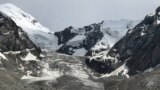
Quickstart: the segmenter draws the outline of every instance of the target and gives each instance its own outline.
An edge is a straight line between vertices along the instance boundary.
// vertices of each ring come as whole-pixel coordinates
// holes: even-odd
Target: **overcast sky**
[[[45,26],[51,29],[56,31],[61,30],[67,27],[72,25],[73,26],[78,27],[86,25],[93,23],[97,23],[102,21],[103,20],[116,20],[125,19],[138,20],[144,18],[145,15],[155,11],[154,10],[159,6],[160,6],[160,0],[0,0],[0,3],[11,3],[19,7],[25,11],[25,12],[29,13],[42,23]]]

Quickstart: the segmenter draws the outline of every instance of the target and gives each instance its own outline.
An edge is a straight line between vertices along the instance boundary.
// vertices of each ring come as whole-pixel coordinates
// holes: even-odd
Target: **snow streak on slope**
[[[120,67],[113,71],[109,74],[102,75],[102,77],[106,77],[115,76],[121,75],[126,77],[129,78],[129,75],[126,73],[128,73],[128,69],[126,65],[127,64],[124,64],[120,66]]]
[[[42,48],[52,49],[54,50],[58,48],[57,39],[53,34],[55,32],[52,32],[47,28],[41,25],[35,18],[21,10],[21,9],[11,4],[2,4],[4,5],[0,5],[0,12],[4,14],[6,16],[10,18],[20,27],[25,31],[33,42],[38,46]]]

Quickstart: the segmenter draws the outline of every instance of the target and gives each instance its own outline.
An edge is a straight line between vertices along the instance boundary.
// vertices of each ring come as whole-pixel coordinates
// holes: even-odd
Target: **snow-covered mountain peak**
[[[50,30],[39,23],[39,21],[37,21],[34,17],[29,14],[28,14],[19,8],[12,4],[8,3],[6,4],[4,4],[0,5],[0,12],[11,18],[17,25],[25,30],[25,32],[30,33],[34,31],[32,30],[36,30],[48,33],[49,31],[50,33]],[[28,31],[30,30],[31,32]]]
[[[51,32],[50,29],[47,28],[40,24],[39,21],[34,18],[34,17],[27,13],[22,10],[14,5],[9,3],[5,4],[0,5],[0,13],[7,18],[9,18],[15,22],[18,27],[22,28],[22,29],[37,46],[43,48],[41,49],[45,49],[54,50],[58,48],[57,39],[54,35],[54,32]],[[4,18],[0,18],[2,19],[1,21],[2,23]]]

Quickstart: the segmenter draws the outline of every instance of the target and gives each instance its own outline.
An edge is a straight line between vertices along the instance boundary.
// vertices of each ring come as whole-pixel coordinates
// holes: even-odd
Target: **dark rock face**
[[[70,31],[74,28],[71,26],[67,28],[63,31],[61,32],[55,32],[55,36],[59,37],[58,38],[58,44],[61,45],[59,44],[64,44],[78,34],[74,33],[73,33]]]
[[[73,27],[66,28],[65,30],[60,32],[56,32],[55,34],[58,38],[58,44],[62,44],[62,45],[57,51],[57,52],[66,54],[71,55],[75,53],[76,49],[86,48],[84,49],[88,50],[95,45],[98,41],[99,40],[101,40],[103,36],[103,34],[100,30],[100,24],[91,24],[93,25],[86,26],[82,28],[80,28],[77,30],[73,30]],[[84,38],[80,38],[80,40],[74,41],[68,41],[74,38],[76,38],[76,36],[81,36],[83,35],[86,37]]]
[[[0,14],[0,50],[1,52],[10,51],[17,51],[27,49],[36,48],[38,49],[35,45],[28,37],[26,33],[13,22],[10,18],[6,17],[2,14]]]
[[[91,33],[89,33],[87,34],[85,39],[83,40],[83,44],[82,44],[85,49],[88,50],[95,45],[98,41],[99,40],[101,40],[103,36],[103,34],[100,30],[100,26],[98,26],[94,28],[95,30]],[[89,31],[87,29],[84,30]],[[96,25],[96,24],[95,23],[95,25]]]
[[[159,6],[156,10],[155,16],[155,20],[156,19],[160,20],[160,8]]]
[[[114,59],[111,59],[105,60],[105,64],[107,61],[109,64],[105,67],[113,67],[113,69],[114,71],[117,67],[118,66],[122,64],[126,64],[126,65],[129,69],[128,75],[134,75],[142,72],[149,68],[152,68],[160,64],[160,41],[159,43],[160,37],[160,32],[159,15],[160,9],[159,7],[156,11],[156,14],[152,16],[146,16],[145,19],[134,28],[128,31],[126,35],[119,41],[114,45],[107,55],[108,56],[112,57]],[[118,62],[116,63],[112,62],[116,60],[118,60]]]
[[[99,73],[109,73],[114,70],[113,69],[111,66],[111,62],[105,62],[107,63],[96,60],[93,60],[88,59],[84,60],[87,62],[85,62],[88,67],[90,67],[95,71]]]
[[[108,55],[112,55],[114,58],[118,53],[120,56],[118,60],[123,62],[127,60],[127,64],[125,64],[129,67],[130,71],[129,74],[135,74],[139,72],[142,72],[148,68],[154,67],[160,63],[160,55],[159,57],[160,51],[159,53],[160,45],[159,41],[160,39],[160,25],[156,24],[153,23],[157,21],[154,20],[154,17],[156,17],[156,15],[154,16],[146,16],[145,20],[140,23],[140,24],[135,27],[131,33],[129,31],[126,36],[117,43],[111,50]],[[118,50],[115,52],[112,50],[114,49]]]

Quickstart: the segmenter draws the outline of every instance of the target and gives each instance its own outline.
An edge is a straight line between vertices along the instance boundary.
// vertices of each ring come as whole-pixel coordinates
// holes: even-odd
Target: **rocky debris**
[[[46,54],[45,56],[40,54],[40,58],[36,57],[36,53],[34,49],[28,49],[25,51],[12,51],[1,53],[1,57],[0,62],[1,60],[0,74],[1,72],[6,72],[6,74],[12,75],[10,76],[4,76],[4,78],[9,78],[9,80],[1,80],[0,82],[5,83],[1,85],[0,86],[1,87],[6,89],[4,90],[9,90],[15,88],[17,89],[15,90],[22,90],[26,88],[26,90],[76,90],[104,90],[103,83],[101,82],[92,80],[90,77],[92,77],[92,73],[85,63],[85,58],[83,57],[75,57],[67,55],[59,54],[51,52]],[[13,82],[12,86],[6,88],[6,85],[10,85],[9,82]],[[11,79],[11,81],[9,77],[16,77],[15,79]],[[0,78],[2,74],[1,73]]]
[[[17,75],[17,74],[6,71],[0,70],[0,90],[15,90],[13,89],[18,90],[36,90],[34,89],[29,86],[22,83],[19,77],[19,75]]]
[[[0,53],[0,90],[15,90],[13,89],[18,90],[41,90],[41,87],[38,85],[30,85],[23,81],[22,81],[21,77],[28,74],[28,71],[32,71],[32,73],[30,73],[34,76],[35,74],[36,76],[39,69],[37,65],[39,64],[36,64],[34,58],[31,59],[28,55],[32,55],[35,56],[36,59],[41,59],[38,57],[39,55],[35,49],[26,49],[28,50],[16,51],[11,51]]]
[[[160,75],[160,70],[159,70],[160,68],[159,67],[155,67],[157,68],[153,70],[154,71],[142,73],[138,75],[133,76],[129,78],[125,79],[121,77],[112,77],[103,79],[104,83],[104,86],[105,90],[159,90],[160,88],[159,83],[160,85],[159,77],[160,79],[159,73]]]

